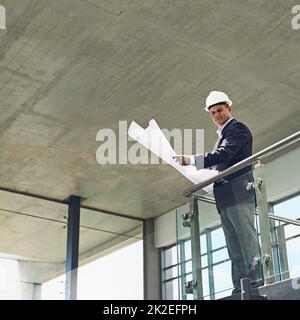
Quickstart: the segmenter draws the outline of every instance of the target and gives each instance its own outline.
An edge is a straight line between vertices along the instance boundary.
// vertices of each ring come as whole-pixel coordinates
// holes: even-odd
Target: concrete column
[[[42,283],[50,279],[55,277],[55,276],[64,272],[64,263],[47,263],[34,261],[18,260],[18,268],[19,272],[18,276],[20,285],[20,298],[24,300],[41,300],[41,293]]]
[[[161,262],[160,253],[159,249],[154,247],[154,219],[146,219],[143,224],[143,241],[144,273],[144,300],[162,300],[161,287]]]
[[[42,285],[40,284],[34,284],[33,287],[33,300],[41,300],[42,296]]]

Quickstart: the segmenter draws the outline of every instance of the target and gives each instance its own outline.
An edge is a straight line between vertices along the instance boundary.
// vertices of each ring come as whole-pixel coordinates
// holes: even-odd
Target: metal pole
[[[281,274],[281,280],[284,280],[289,278],[290,276],[289,271],[288,260],[286,244],[285,235],[284,225],[279,225],[277,228],[278,245],[279,253],[280,266]]]
[[[240,280],[241,286],[241,300],[251,300],[251,286],[250,279],[248,278],[243,278]]]
[[[278,234],[277,229],[276,222],[281,222],[274,219],[270,218],[274,212],[274,208],[272,204],[269,204],[269,215],[268,213],[270,226],[271,234],[272,248],[273,258],[274,278],[276,282],[282,280],[281,276],[282,276],[280,271],[281,269],[280,252]]]
[[[283,217],[270,213],[269,214],[269,218],[273,220],[277,220],[289,224],[300,226],[300,222],[299,220],[291,219]]]
[[[215,288],[214,283],[213,264],[212,243],[211,231],[209,230],[206,234],[207,252],[208,271],[209,285],[210,300],[215,300]]]
[[[271,220],[271,218],[269,222],[270,224],[271,237],[272,245],[273,261],[274,275],[274,279],[276,282],[281,280],[280,268],[280,264],[279,251],[277,235],[276,230],[275,220]]]
[[[187,295],[184,289],[185,289],[186,275],[186,271],[185,252],[185,242],[181,240],[180,239],[178,243],[180,252],[179,258],[180,260],[178,261],[180,268],[180,275],[179,277],[180,281],[180,285],[179,287],[181,288],[180,292],[182,299],[183,300],[187,300]],[[180,300],[180,296],[179,294],[179,298]]]
[[[254,183],[256,194],[257,207],[256,209],[258,214],[259,220],[261,240],[261,246],[262,258],[263,270],[264,276],[266,283],[270,283],[274,282],[274,274],[272,254],[272,248],[270,232],[270,228],[269,219],[268,215],[269,211],[267,200],[266,189],[265,177],[264,172],[264,167],[259,161],[255,168],[254,172],[255,180],[255,185]]]
[[[195,285],[193,292],[194,299],[203,299],[202,278],[201,255],[200,237],[199,226],[199,220],[198,201],[194,194],[191,198],[190,207],[190,216],[191,238],[192,264],[193,278]]]
[[[68,211],[67,246],[66,269],[66,275],[65,300],[76,300],[77,296],[77,273],[78,267],[79,245],[80,219],[80,197],[71,195],[68,202],[69,204]]]

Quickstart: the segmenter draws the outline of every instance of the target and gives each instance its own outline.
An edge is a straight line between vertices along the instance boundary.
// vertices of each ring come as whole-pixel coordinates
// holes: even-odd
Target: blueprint
[[[218,172],[217,170],[213,170],[205,169],[197,170],[195,166],[191,165],[186,166],[182,166],[173,159],[176,154],[169,142],[160,128],[154,119],[149,121],[149,126],[144,129],[134,121],[130,124],[128,131],[128,135],[153,153],[182,174],[182,175],[195,184],[200,183],[216,175]],[[210,192],[212,189],[212,184],[204,188],[205,192]]]

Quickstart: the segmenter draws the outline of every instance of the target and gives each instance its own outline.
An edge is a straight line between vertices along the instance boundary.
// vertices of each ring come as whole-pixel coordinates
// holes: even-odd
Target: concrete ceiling
[[[254,149],[257,151],[299,130],[300,80],[300,31],[293,30],[291,26],[293,0],[269,0],[143,0],[1,0],[6,9],[7,30],[0,30],[0,146],[0,186],[63,200],[73,193],[86,198],[85,205],[133,217],[146,218],[158,216],[187,201],[179,193],[192,184],[167,165],[99,165],[96,161],[96,151],[100,143],[95,140],[99,129],[111,128],[117,131],[120,120],[135,121],[144,126],[154,117],[162,128],[200,128],[205,130],[205,151],[214,145],[216,129],[203,109],[205,98],[210,91],[216,89],[226,91],[233,101],[233,115],[251,128],[255,140]],[[0,202],[1,208],[10,209],[5,204],[7,194]],[[32,202],[29,212],[37,213]],[[130,224],[120,232],[126,232],[132,228]],[[106,226],[108,231],[112,229],[112,223]],[[41,215],[48,215],[45,209]]]
[[[1,236],[0,247],[0,253],[4,252],[15,256],[19,259],[44,261],[51,262],[61,262],[65,261],[66,251],[67,229],[66,229],[68,209],[67,205],[33,198],[8,192],[0,191],[1,206],[0,209],[0,232]],[[93,256],[118,245],[123,242],[134,241],[141,239],[142,226],[141,222],[136,220],[115,216],[86,209],[81,209],[80,224],[80,242],[79,251],[81,260],[87,260]]]

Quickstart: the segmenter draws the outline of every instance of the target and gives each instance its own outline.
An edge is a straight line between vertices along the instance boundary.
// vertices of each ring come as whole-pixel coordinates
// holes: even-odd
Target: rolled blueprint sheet
[[[186,166],[182,166],[173,159],[176,154],[169,142],[160,128],[154,119],[149,121],[149,126],[144,129],[140,126],[133,120],[128,129],[128,134],[131,138],[135,140],[152,152],[164,161],[173,167],[189,180],[195,184],[202,182],[207,179],[212,177],[218,173],[218,170],[213,170],[205,169],[197,170],[195,166],[190,165]],[[205,192],[210,192],[212,189],[212,184],[204,188]]]

